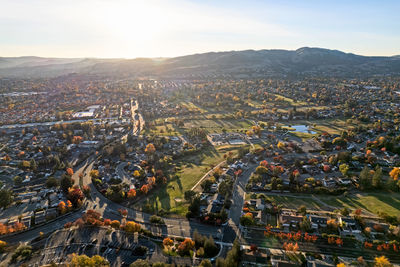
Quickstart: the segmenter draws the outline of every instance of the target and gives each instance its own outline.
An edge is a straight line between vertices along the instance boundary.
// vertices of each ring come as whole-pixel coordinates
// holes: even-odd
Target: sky
[[[294,50],[303,46],[334,49],[364,55],[377,55],[381,56],[400,55],[400,0],[338,0],[332,1],[318,0],[245,0],[241,1],[229,0],[66,0],[0,0],[0,56],[85,57],[110,58],[169,57],[205,52],[256,49],[285,49]]]

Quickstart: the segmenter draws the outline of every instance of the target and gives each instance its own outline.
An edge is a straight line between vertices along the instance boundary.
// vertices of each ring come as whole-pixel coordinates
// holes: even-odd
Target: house
[[[45,212],[46,211],[43,210],[35,212],[35,224],[37,224],[44,223],[46,220],[45,216]]]
[[[328,219],[325,217],[313,215],[311,215],[308,217],[311,223],[312,229],[318,230],[320,228],[324,228],[328,225],[327,224]]]
[[[340,230],[341,235],[349,235],[360,234],[361,232],[361,230],[355,219],[354,219],[350,217],[340,217],[339,220],[339,224],[341,225]]]
[[[332,261],[332,263],[318,259],[312,259],[314,260],[309,260],[307,261],[307,265],[305,266],[310,267],[325,267],[336,266]]]
[[[57,208],[49,208],[46,213],[46,218],[50,218],[48,219],[54,218],[56,217],[58,213]]]
[[[22,223],[28,228],[30,228],[31,224],[31,218],[33,218],[29,215],[25,216],[21,218],[21,223]]]
[[[265,202],[264,199],[251,199],[249,202],[250,205],[254,207],[255,207],[256,210],[264,210],[265,206]]]
[[[351,184],[352,182],[350,178],[342,178],[344,177],[338,179],[339,184],[344,185],[346,186]]]
[[[219,213],[222,209],[224,204],[225,198],[220,194],[215,194],[211,200],[209,204],[206,209],[206,212],[209,213]]]
[[[261,223],[263,222],[262,217],[263,217],[262,214],[263,213],[262,210],[259,210],[255,212],[255,215],[253,212],[254,219],[257,223]]]
[[[282,226],[285,227],[297,227],[297,226],[301,221],[302,223],[303,217],[301,216],[290,213],[281,213],[279,217],[279,220]]]
[[[324,178],[323,181],[323,185],[326,187],[335,187],[336,185],[336,181],[332,178]]]

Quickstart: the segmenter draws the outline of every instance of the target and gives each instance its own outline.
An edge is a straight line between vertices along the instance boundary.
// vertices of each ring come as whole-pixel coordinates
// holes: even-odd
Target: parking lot
[[[127,265],[138,259],[150,258],[155,250],[155,243],[138,237],[132,234],[129,234],[122,231],[112,231],[106,228],[90,227],[84,227],[77,230],[60,230],[51,235],[47,241],[42,257],[40,261],[41,265],[52,263],[62,263],[67,261],[70,254],[74,253],[79,255],[84,254],[90,257],[94,255],[101,255],[111,263],[111,266],[122,266]]]

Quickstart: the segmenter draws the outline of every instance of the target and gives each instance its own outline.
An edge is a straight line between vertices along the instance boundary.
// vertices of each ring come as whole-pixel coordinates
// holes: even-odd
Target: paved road
[[[174,219],[164,218],[165,224],[166,225],[158,226],[148,223],[151,215],[137,210],[127,208],[117,203],[111,201],[98,192],[94,185],[93,185],[89,174],[93,167],[95,160],[95,156],[93,155],[75,169],[73,177],[76,185],[86,185],[90,187],[91,191],[90,197],[85,200],[83,204],[83,210],[92,209],[101,213],[104,218],[117,219],[122,219],[118,212],[118,209],[128,209],[128,218],[142,224],[143,227],[153,232],[153,234],[160,234],[172,236],[186,237],[190,237],[196,229],[201,234],[211,235],[215,237],[221,237],[221,227],[206,225],[196,222],[183,219]],[[76,220],[81,217],[82,211],[77,211],[65,217],[60,218],[53,222],[17,234],[13,236],[2,238],[8,242],[30,241],[38,236],[40,232],[46,233],[53,232],[54,230],[62,228],[65,223]],[[139,134],[143,126],[144,122],[139,113],[139,120],[142,120],[135,134]],[[82,173],[83,175],[82,180],[78,177]],[[133,110],[137,110],[137,101],[136,104]]]
[[[253,173],[257,166],[256,164],[248,166],[248,169],[243,172],[241,176],[238,177],[234,185],[232,199],[232,204],[229,211],[228,220],[228,224],[224,227],[223,238],[223,242],[227,243],[231,243],[240,235],[239,231],[240,219],[245,198],[245,187],[252,173]]]
[[[87,209],[93,209],[102,213],[104,218],[119,218],[118,209],[128,209],[128,218],[142,224],[146,229],[150,230],[155,234],[159,234],[177,236],[186,237],[191,236],[196,229],[201,233],[209,235],[217,236],[218,234],[219,227],[210,226],[195,222],[189,221],[185,219],[174,219],[164,218],[165,224],[164,226],[155,226],[149,223],[151,215],[143,212],[127,208],[117,203],[111,201],[98,192],[91,180],[89,173],[93,166],[94,161],[90,161],[81,169],[84,169],[87,175],[83,176],[83,185],[88,185],[91,189],[91,198],[85,204]]]

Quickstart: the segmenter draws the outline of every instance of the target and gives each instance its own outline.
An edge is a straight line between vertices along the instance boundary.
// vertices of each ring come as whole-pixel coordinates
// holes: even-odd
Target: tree
[[[341,215],[346,216],[348,216],[350,214],[350,210],[346,207],[342,208],[340,211]]]
[[[370,170],[366,165],[360,173],[359,178],[359,180],[360,186],[362,190],[366,190],[371,188],[372,181],[371,176]]]
[[[30,162],[30,168],[34,171],[38,170],[37,169],[37,164],[34,158],[32,158]]]
[[[297,211],[299,213],[303,215],[304,217],[307,213],[307,210],[305,205],[301,205]]]
[[[203,259],[200,264],[199,267],[212,267],[212,264],[209,259]]]
[[[46,182],[46,186],[47,188],[56,187],[58,186],[58,180],[54,177],[49,177]]]
[[[247,213],[241,217],[240,220],[240,224],[244,226],[250,226],[254,224],[254,222],[253,215],[251,213]]]
[[[187,190],[189,191],[185,191],[184,194],[184,198],[187,202],[191,202],[193,198],[196,194],[196,192],[191,190]]]
[[[185,238],[185,240],[179,244],[178,248],[177,250],[180,255],[185,255],[189,253],[191,249],[192,251],[195,245],[195,242],[189,238]]]
[[[132,221],[128,221],[125,226],[124,228],[125,230],[126,231],[130,233],[139,232],[141,227],[140,225]]]
[[[92,179],[95,179],[99,177],[99,171],[97,170],[91,170],[89,174]]]
[[[72,187],[74,183],[74,180],[70,177],[72,176],[67,175],[63,174],[65,175],[62,175],[60,182],[61,189],[66,193],[68,192],[68,189]]]
[[[285,144],[279,141],[277,145],[278,148],[283,150],[285,148]]]
[[[13,179],[14,184],[15,186],[19,186],[21,185],[23,181],[22,177],[18,176],[15,176]]]
[[[143,194],[147,194],[149,190],[149,186],[148,185],[144,185],[141,187],[141,191]]]
[[[136,190],[134,189],[130,189],[128,192],[127,197],[131,199],[135,197],[136,195]]]
[[[70,200],[74,207],[76,207],[80,206],[81,202],[84,198],[84,197],[83,193],[79,187],[80,186],[75,185],[75,186],[68,189],[68,193],[67,197],[69,201]]]
[[[102,257],[98,255],[95,255],[91,257],[89,257],[86,255],[78,255],[74,253],[71,256],[71,260],[65,265],[68,267],[103,267],[108,266],[110,265],[108,261]]]
[[[119,229],[120,227],[120,222],[117,220],[113,220],[110,225],[115,229]]]
[[[312,228],[310,220],[308,220],[308,218],[304,216],[302,222],[300,222],[300,228],[303,232],[307,232],[311,231]]]
[[[396,181],[397,181],[400,175],[400,167],[394,167],[390,172],[389,174],[392,179]]]
[[[198,215],[200,210],[199,211],[200,207],[200,198],[201,197],[197,196],[195,197],[194,197],[191,203],[188,208],[190,213],[192,216],[196,216]]]
[[[88,197],[90,196],[91,189],[90,188],[88,185],[84,185],[82,188],[82,190],[85,196]]]
[[[388,259],[384,256],[379,256],[381,257],[376,257],[374,260],[374,266],[377,267],[389,267],[393,266]]]
[[[212,257],[216,255],[218,251],[218,249],[211,235],[210,237],[205,239],[204,246],[204,252],[206,257]]]
[[[381,187],[382,173],[382,168],[379,166],[377,166],[373,176],[372,179],[372,187],[376,189],[380,188]]]
[[[345,163],[341,164],[340,163],[339,168],[340,172],[345,176],[349,175],[348,174],[349,169],[349,165]]]
[[[12,254],[11,262],[14,263],[20,258],[22,260],[26,260],[31,258],[32,252],[32,247],[28,245],[25,245],[21,244],[14,252],[13,256]]]
[[[7,245],[7,242],[0,240],[0,253],[4,252],[5,249]]]
[[[0,192],[0,207],[5,208],[6,208],[12,203],[14,198],[13,195],[12,191],[5,189],[1,189]]]
[[[130,267],[151,267],[148,261],[146,260],[138,259],[140,260],[137,260],[131,264],[130,263]]]
[[[74,172],[72,168],[68,168],[67,167],[66,172],[69,176],[71,176],[75,173]]]
[[[64,214],[66,211],[66,205],[64,201],[62,201],[58,204],[58,208],[61,214]]]
[[[168,237],[166,237],[165,239],[164,237],[163,244],[164,246],[169,247],[167,246],[172,246],[174,244],[173,240]]]

